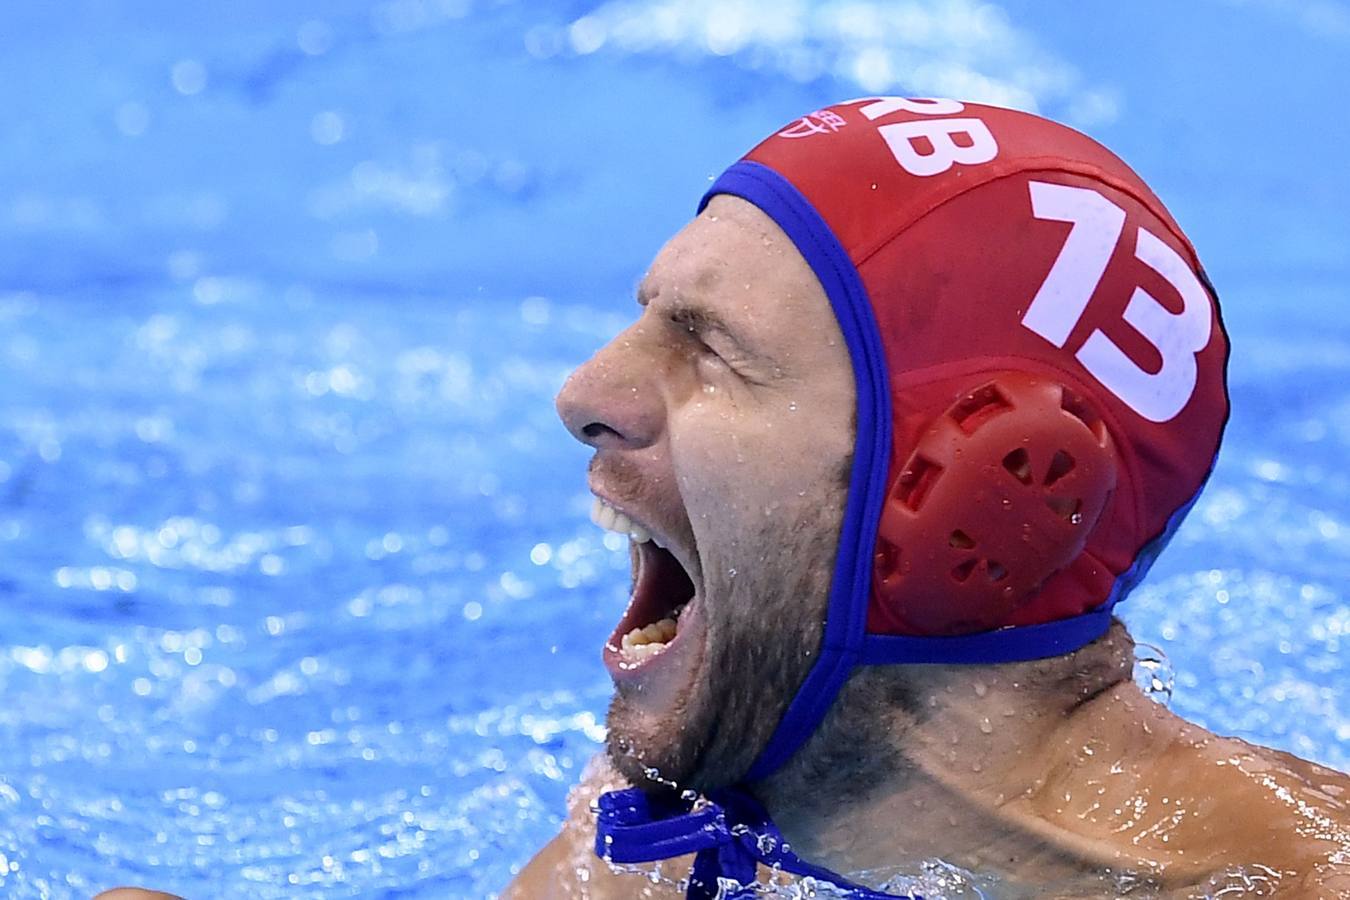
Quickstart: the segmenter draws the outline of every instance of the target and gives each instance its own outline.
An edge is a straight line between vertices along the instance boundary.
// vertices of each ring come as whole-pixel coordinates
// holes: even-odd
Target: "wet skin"
[[[565,826],[507,888],[504,897],[679,897],[676,887],[612,871],[593,855],[594,819],[587,805],[603,790],[641,781],[650,765],[680,785],[704,788],[736,781],[761,746],[805,669],[792,663],[817,642],[844,495],[837,475],[852,447],[853,380],[837,324],[819,284],[781,231],[761,212],[737,198],[719,197],[660,253],[643,285],[640,319],[576,372],[558,398],[559,411],[571,432],[597,450],[590,483],[596,493],[660,535],[695,583],[694,618],[655,663],[617,672],[607,759],[595,759],[571,797]],[[1000,897],[1110,897],[1122,892],[1122,876],[1148,880],[1147,896],[1191,897],[1220,889],[1224,870],[1241,865],[1267,879],[1262,896],[1329,897],[1350,895],[1350,779],[1341,773],[1192,726],[1142,695],[1131,681],[1131,639],[1119,623],[1105,638],[1063,658],[1000,666],[898,666],[858,669],[814,738],[778,773],[752,786],[800,855],[843,874],[910,864],[935,857],[998,880]],[[767,669],[763,678],[733,668],[747,653]],[[689,868],[686,859],[664,862],[662,872],[678,880]]]

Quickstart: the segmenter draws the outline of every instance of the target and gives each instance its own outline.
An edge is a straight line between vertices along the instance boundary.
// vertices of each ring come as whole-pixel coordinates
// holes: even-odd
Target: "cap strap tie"
[[[758,863],[831,885],[836,896],[850,900],[878,900],[903,896],[913,900],[924,900],[919,896],[886,894],[861,886],[805,861],[793,853],[764,808],[745,789],[733,787],[715,791],[701,801],[685,800],[667,801],[635,788],[607,792],[599,798],[595,851],[605,862],[622,864],[652,862],[692,853],[696,854],[686,890],[686,900],[745,900],[756,896],[756,877]]]

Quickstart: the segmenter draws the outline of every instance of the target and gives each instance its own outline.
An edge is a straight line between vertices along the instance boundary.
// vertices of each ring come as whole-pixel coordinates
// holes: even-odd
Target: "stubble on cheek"
[[[619,769],[632,783],[652,789],[677,788],[707,791],[739,781],[762,750],[816,658],[821,640],[845,490],[844,484],[830,484],[739,541],[738,559],[722,559],[717,549],[706,548],[704,613],[708,621],[707,642],[695,679],[666,713],[658,718],[637,715],[621,692],[616,694],[609,711],[609,754]]]

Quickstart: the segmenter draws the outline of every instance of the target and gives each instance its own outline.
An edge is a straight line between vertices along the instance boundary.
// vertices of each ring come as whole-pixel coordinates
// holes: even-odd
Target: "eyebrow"
[[[693,333],[701,335],[711,332],[716,332],[734,345],[736,352],[748,360],[774,363],[772,358],[748,345],[720,313],[696,302],[682,299],[670,303],[665,315],[672,321],[687,328]],[[637,289],[637,301],[640,306],[646,307],[655,294],[644,280]]]

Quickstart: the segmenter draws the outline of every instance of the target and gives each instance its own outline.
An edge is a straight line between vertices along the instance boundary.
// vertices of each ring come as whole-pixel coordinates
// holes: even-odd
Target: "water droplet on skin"
[[[679,795],[683,801],[692,803],[697,799],[698,795],[696,791],[690,789],[686,789]]]
[[[1083,518],[1082,514],[1076,512],[1071,515],[1070,520],[1072,524],[1077,525],[1083,523]]]
[[[728,577],[734,578],[737,574],[737,569],[733,567],[733,568],[728,569]]]
[[[672,780],[663,777],[660,771],[654,767],[644,767],[644,774],[647,779],[653,782],[661,784],[673,790],[678,789],[677,783]]]
[[[974,691],[977,696],[982,697],[986,696],[988,689],[986,685],[982,682],[976,682],[974,685]]]
[[[798,408],[798,404],[794,401],[789,402],[787,407],[789,411],[795,412]]]
[[[978,762],[972,763],[972,772],[976,773],[980,773],[982,770],[982,765]]]
[[[704,393],[710,395],[716,393],[716,387],[711,384],[704,384],[702,389]]]
[[[986,717],[981,719],[980,724],[980,730],[982,733],[987,735],[992,733],[993,729],[991,721]]]

